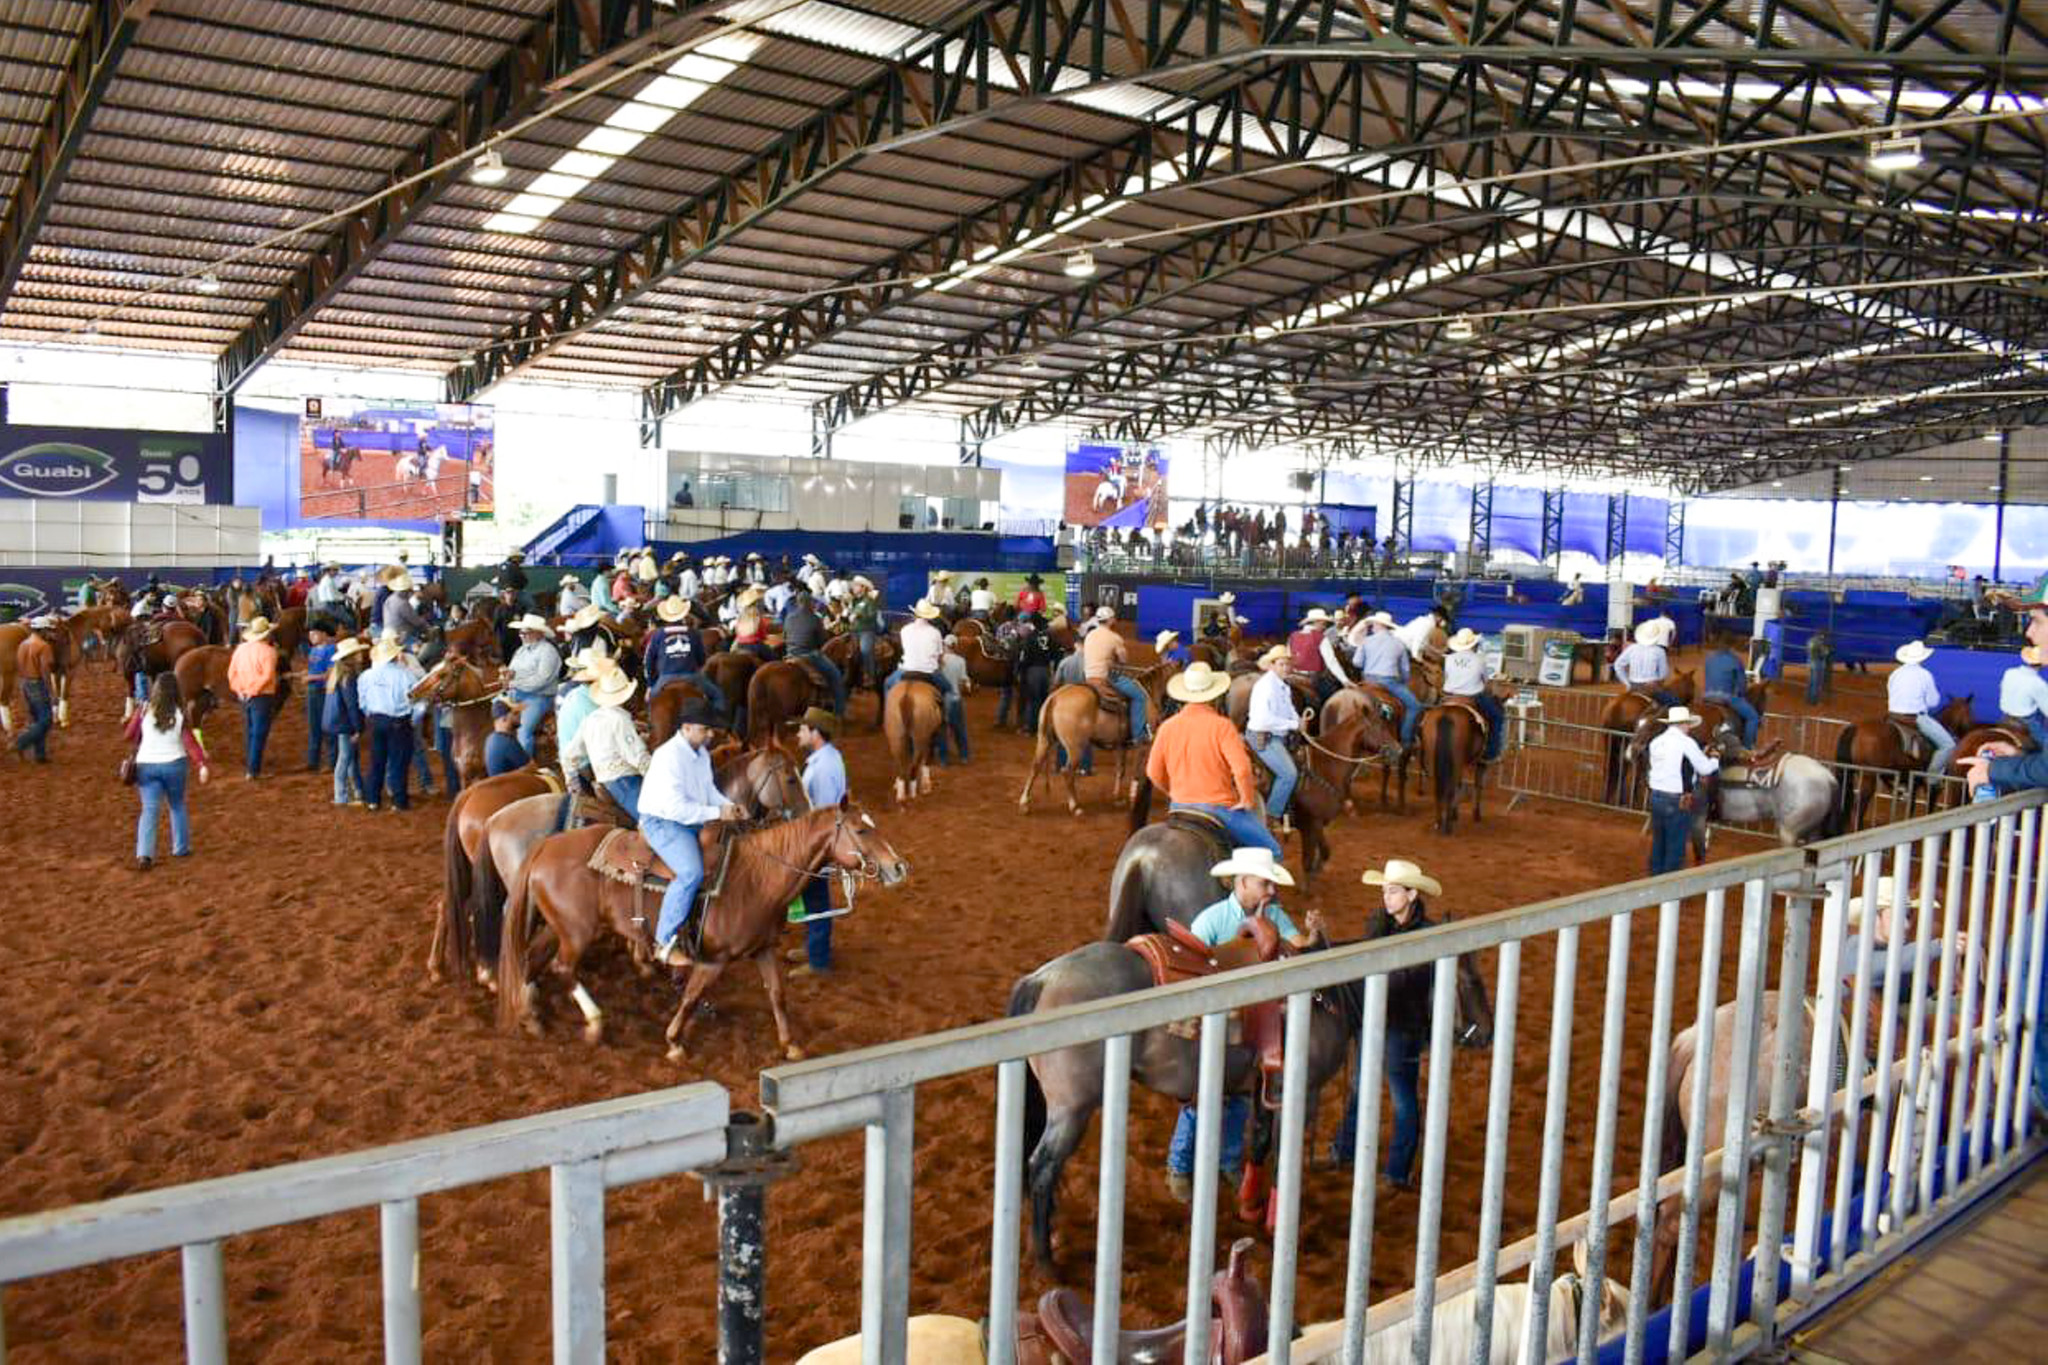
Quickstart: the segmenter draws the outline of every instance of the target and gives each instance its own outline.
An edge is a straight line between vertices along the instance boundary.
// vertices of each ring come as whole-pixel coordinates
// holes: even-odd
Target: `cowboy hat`
[[[852,584],[855,588],[870,591],[875,589],[874,583],[864,575],[856,575],[852,580]]]
[[[1036,573],[1025,575],[1023,582],[1034,587],[1042,585],[1043,581],[1042,577]]]
[[[1231,618],[1233,624],[1240,627],[1250,624],[1249,618],[1241,615],[1237,615],[1233,614]]]
[[[414,582],[408,571],[400,568],[385,581],[393,593],[404,593],[411,592],[414,588]]]
[[[581,578],[576,574],[572,573],[565,573],[560,578],[559,583],[564,584],[574,583],[580,586],[581,582]]]
[[[33,617],[28,623],[30,629],[39,631],[53,629],[56,623],[55,618],[47,614]]]
[[[1170,697],[1186,703],[1199,703],[1211,701],[1227,692],[1232,684],[1228,674],[1217,671],[1204,661],[1195,661],[1186,670],[1168,679],[1166,689]]]
[[[688,603],[681,597],[672,595],[659,601],[655,608],[656,617],[665,622],[680,622],[686,619],[688,614]]]
[[[1277,644],[1268,648],[1257,660],[1257,666],[1261,668],[1267,668],[1276,663],[1291,660],[1291,655],[1287,646]]]
[[[942,570],[933,572],[932,577],[933,581],[950,581],[953,576],[952,571]]]
[[[714,722],[711,708],[708,700],[697,694],[687,694],[678,706],[675,720],[676,726],[692,725],[711,726]]]
[[[1115,619],[1116,612],[1111,606],[1103,605],[1097,608],[1093,615],[1093,619],[1099,622],[1109,622]]]
[[[574,653],[568,662],[571,681],[587,683],[594,682],[608,671],[616,670],[617,666],[606,651],[596,647],[595,642],[592,648]]]
[[[1447,641],[1446,648],[1451,652],[1469,652],[1478,645],[1482,637],[1470,628],[1462,628]]]
[[[1179,631],[1171,629],[1160,630],[1155,636],[1154,647],[1156,653],[1163,653],[1169,642],[1179,638]]]
[[[920,619],[931,620],[939,618],[941,614],[940,609],[928,600],[920,600],[912,608],[912,613]]]
[[[1669,708],[1663,719],[1666,726],[1683,726],[1689,728],[1700,723],[1703,718],[1689,711],[1687,707],[1681,705]]]
[[[603,616],[602,609],[594,604],[587,604],[571,615],[564,623],[564,629],[569,632],[578,632],[596,624]]]
[[[1919,640],[1913,640],[1899,647],[1895,652],[1895,658],[1900,664],[1909,665],[1921,663],[1932,657],[1933,651]]]
[[[1398,622],[1388,611],[1380,610],[1370,614],[1366,619],[1367,624],[1392,629],[1397,628]]]
[[[350,637],[343,640],[338,644],[330,662],[339,662],[365,651],[368,647],[360,637]]]
[[[243,628],[243,639],[250,641],[259,641],[267,638],[273,629],[273,623],[266,617],[260,615],[251,619]]]
[[[1322,624],[1326,625],[1330,623],[1332,619],[1327,611],[1321,607],[1313,607],[1302,617],[1302,625]]]
[[[745,557],[748,562],[754,562],[762,560],[761,554],[757,552],[749,552]]]
[[[1228,606],[1233,605],[1236,599],[1234,593],[1226,591],[1220,594],[1216,600],[1217,604],[1223,606]]]
[[[407,576],[408,572],[404,567],[397,565],[388,565],[379,569],[376,574],[377,581],[381,583],[389,583],[402,576]]]
[[[1441,883],[1425,874],[1415,862],[1390,858],[1382,871],[1366,870],[1361,877],[1362,884],[1377,886],[1395,885],[1433,895],[1442,895]]]
[[[800,717],[787,723],[796,726],[806,726],[824,735],[829,739],[836,736],[838,721],[831,711],[815,706],[807,708]]]
[[[554,630],[545,619],[534,613],[527,613],[514,623],[514,629],[520,633],[532,632],[551,636]]]
[[[1893,909],[1898,905],[1897,884],[1893,876],[1883,875],[1878,878],[1875,893],[1875,900],[1878,906],[1885,909]],[[1859,932],[1862,928],[1867,907],[1866,895],[1859,894],[1850,898],[1846,908],[1846,924],[1849,932]],[[1907,914],[1921,907],[1921,901],[1909,891],[1906,900]]]
[[[1281,886],[1293,886],[1294,882],[1289,872],[1276,859],[1269,849],[1258,846],[1235,847],[1226,860],[1209,868],[1211,876],[1222,879],[1244,876],[1258,877]]]
[[[737,597],[737,606],[742,609],[753,605],[763,600],[766,591],[758,586],[745,588]]]
[[[1640,623],[1635,629],[1633,639],[1636,644],[1649,645],[1655,645],[1661,642],[1660,638],[1662,633],[1656,622],[1653,620]]]
[[[607,668],[589,685],[589,693],[593,701],[600,706],[623,706],[632,696],[638,685],[636,681],[617,668]]]
[[[402,655],[402,647],[397,640],[386,638],[378,641],[371,651],[372,663],[380,664],[394,660]]]

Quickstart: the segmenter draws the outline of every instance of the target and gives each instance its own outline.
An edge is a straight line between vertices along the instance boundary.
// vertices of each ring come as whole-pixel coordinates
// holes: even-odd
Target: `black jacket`
[[[1399,1029],[1426,1041],[1430,1026],[1434,977],[1433,965],[1425,964],[1390,973],[1385,1025],[1391,1030]],[[1376,940],[1431,927],[1437,922],[1424,913],[1416,915],[1405,924],[1397,923],[1382,905],[1368,920],[1367,939]]]

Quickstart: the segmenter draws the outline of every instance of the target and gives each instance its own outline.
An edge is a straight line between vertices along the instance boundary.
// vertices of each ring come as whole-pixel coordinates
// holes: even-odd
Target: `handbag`
[[[137,765],[133,754],[121,759],[118,770],[118,775],[122,784],[126,786],[135,786],[137,781]]]

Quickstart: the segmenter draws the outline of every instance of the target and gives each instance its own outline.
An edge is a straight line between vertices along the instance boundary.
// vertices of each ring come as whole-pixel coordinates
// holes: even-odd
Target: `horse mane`
[[[714,905],[714,912],[727,906],[747,906],[758,900],[766,886],[776,878],[795,871],[809,871],[811,859],[805,855],[835,826],[839,818],[837,807],[812,811],[785,821],[778,821],[742,831],[737,837],[723,890]]]

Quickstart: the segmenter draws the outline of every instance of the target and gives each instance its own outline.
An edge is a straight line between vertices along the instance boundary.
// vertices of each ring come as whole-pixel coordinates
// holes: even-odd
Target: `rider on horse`
[[[663,896],[655,932],[655,957],[670,966],[687,967],[693,963],[677,943],[705,875],[697,831],[715,820],[737,820],[742,812],[723,797],[716,785],[708,753],[712,718],[706,703],[687,697],[679,711],[677,732],[652,755],[640,792],[639,815],[642,836],[674,875]]]
[[[1250,695],[1246,727],[1251,750],[1272,775],[1266,806],[1267,818],[1285,822],[1298,776],[1298,769],[1286,743],[1289,737],[1305,728],[1306,718],[1296,712],[1286,671],[1292,659],[1286,645],[1274,645],[1257,660],[1261,674]]]
[[[1395,632],[1397,624],[1390,612],[1378,611],[1365,618],[1371,632],[1357,650],[1353,661],[1367,682],[1377,685],[1398,699],[1403,706],[1399,738],[1404,750],[1412,746],[1423,708],[1409,684],[1411,662],[1407,645]]]
[[[691,604],[681,596],[663,598],[656,606],[657,627],[648,632],[642,662],[642,674],[650,680],[649,699],[666,687],[687,681],[699,688],[710,701],[716,716],[729,716],[730,703],[722,689],[702,668],[706,657],[700,634],[690,620]]]
[[[1083,676],[1089,682],[1105,681],[1124,697],[1130,708],[1130,740],[1133,745],[1148,741],[1150,736],[1147,721],[1147,697],[1143,688],[1132,678],[1116,674],[1113,666],[1127,661],[1125,642],[1114,626],[1115,612],[1111,607],[1099,607],[1094,617],[1095,625],[1081,645]]]
[[[1720,704],[1741,719],[1741,741],[1745,749],[1755,749],[1762,717],[1747,696],[1747,675],[1744,661],[1723,639],[1703,660],[1703,700]]]
[[[1475,704],[1484,715],[1488,725],[1488,742],[1483,761],[1490,763],[1499,760],[1504,746],[1506,714],[1503,704],[1490,690],[1489,684],[1495,675],[1495,670],[1477,648],[1482,637],[1468,627],[1460,629],[1447,643],[1447,652],[1443,665],[1442,691],[1445,696],[1462,698]]]
[[[1193,660],[1187,645],[1180,643],[1180,634],[1177,630],[1166,629],[1156,633],[1154,645],[1156,656],[1162,661],[1178,663],[1185,667]]]
[[[942,670],[945,637],[934,623],[941,616],[940,608],[928,600],[918,602],[913,609],[914,619],[903,626],[901,633],[901,663],[884,683],[884,697],[906,678],[929,683],[940,692],[949,726],[958,744],[963,763],[970,758],[961,699],[958,690]]]
[[[561,749],[561,763],[566,778],[581,787],[580,770],[586,761],[596,782],[637,824],[640,817],[640,796],[650,757],[631,714],[625,708],[638,685],[619,668],[608,668],[587,686],[595,708]]]
[[[1264,847],[1277,859],[1284,851],[1263,820],[1249,754],[1242,737],[1214,703],[1230,691],[1231,678],[1200,660],[1166,681],[1167,694],[1184,705],[1159,726],[1147,765],[1147,778],[1167,795],[1171,808],[1201,811],[1218,821],[1236,845]]]
[[[815,609],[811,593],[806,589],[795,593],[783,620],[784,654],[788,661],[806,663],[825,678],[833,693],[833,714],[844,719],[847,702],[847,692],[844,674],[823,652],[825,635],[823,622]]]
[[[1678,698],[1663,685],[1671,674],[1663,628],[1658,621],[1646,621],[1636,628],[1633,642],[1616,656],[1611,665],[1613,676],[1631,692],[1647,695],[1661,706],[1670,707],[1679,704]]]
[[[1934,653],[1922,641],[1914,640],[1898,648],[1894,655],[1899,665],[1887,678],[1888,711],[1894,718],[1912,724],[1932,745],[1934,752],[1925,769],[1929,776],[1938,778],[1944,774],[1949,760],[1957,747],[1957,740],[1936,717],[1943,703],[1939,686],[1923,664]]]

